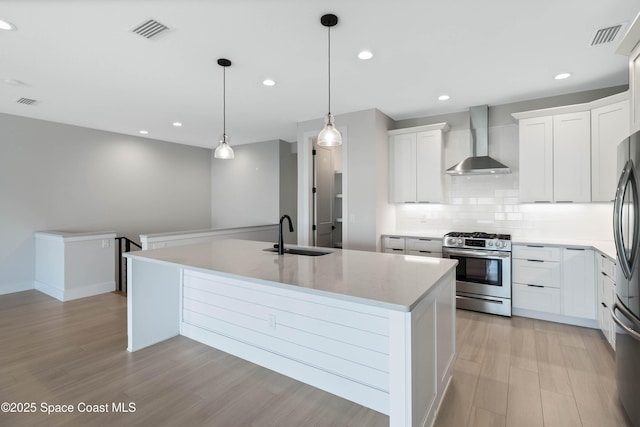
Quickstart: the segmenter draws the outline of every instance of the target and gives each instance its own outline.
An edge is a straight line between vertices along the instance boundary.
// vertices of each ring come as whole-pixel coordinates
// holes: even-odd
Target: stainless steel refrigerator
[[[618,145],[618,169],[620,178],[618,183],[614,205],[614,237],[617,253],[616,299],[611,310],[612,318],[618,326],[616,330],[616,363],[618,391],[621,402],[634,426],[640,426],[640,259],[640,195],[638,191],[640,182],[640,132],[636,132]]]

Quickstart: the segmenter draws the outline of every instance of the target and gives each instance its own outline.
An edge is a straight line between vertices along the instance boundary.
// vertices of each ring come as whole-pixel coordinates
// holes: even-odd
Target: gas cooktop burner
[[[453,237],[468,238],[487,239],[491,239],[510,240],[511,236],[507,234],[500,234],[481,232],[450,232],[445,235],[445,237]]]

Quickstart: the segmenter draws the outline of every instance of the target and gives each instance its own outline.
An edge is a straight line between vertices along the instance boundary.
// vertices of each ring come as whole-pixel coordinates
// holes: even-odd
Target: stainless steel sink
[[[289,246],[285,246],[284,251],[287,254],[299,255],[312,256],[320,256],[328,254],[335,252],[331,249],[309,248],[295,247]],[[265,251],[278,253],[278,248],[275,247],[271,248],[262,249]]]

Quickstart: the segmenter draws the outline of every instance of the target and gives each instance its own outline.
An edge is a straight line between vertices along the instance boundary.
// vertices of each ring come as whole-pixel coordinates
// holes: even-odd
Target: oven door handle
[[[466,250],[460,250],[447,248],[443,248],[443,254],[451,255],[470,256],[476,256],[482,258],[494,258],[498,259],[511,258],[511,252],[490,251]]]

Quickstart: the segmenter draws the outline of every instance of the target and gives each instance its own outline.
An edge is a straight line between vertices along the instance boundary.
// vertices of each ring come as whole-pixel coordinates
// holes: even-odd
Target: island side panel
[[[128,351],[133,352],[173,337],[179,335],[180,331],[181,274],[181,267],[127,258],[127,278],[128,282],[127,303],[127,313]]]
[[[432,425],[451,378],[451,365],[455,357],[455,276],[453,271],[444,276],[434,285],[426,296],[409,313],[397,312],[390,312],[390,427],[422,427]]]

